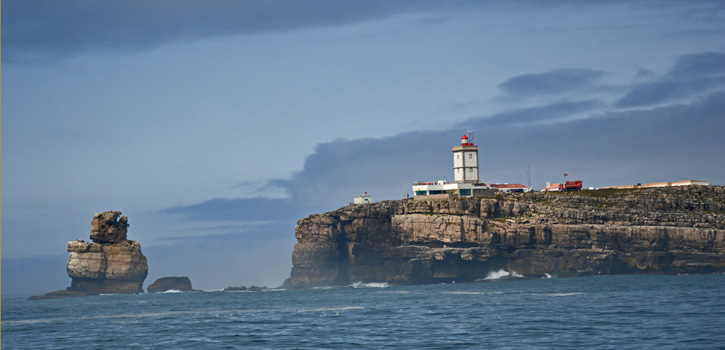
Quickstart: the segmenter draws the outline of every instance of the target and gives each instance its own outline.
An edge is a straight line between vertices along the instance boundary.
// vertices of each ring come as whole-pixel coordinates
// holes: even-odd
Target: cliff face
[[[67,264],[67,273],[72,279],[71,286],[66,289],[30,298],[35,299],[55,298],[112,293],[143,293],[142,285],[148,273],[147,260],[143,254],[139,243],[126,238],[127,234],[128,220],[120,211],[110,211],[102,213],[96,213],[92,219],[90,236],[94,243],[79,240],[68,242],[68,248],[69,256]]]
[[[554,193],[499,194],[492,198],[471,198],[447,200],[400,200],[350,206],[299,220],[296,229],[297,242],[293,254],[293,268],[286,286],[294,288],[346,284],[357,281],[384,281],[409,284],[475,280],[486,277],[491,271],[505,269],[529,276],[566,276],[625,273],[705,273],[725,271],[725,186],[689,186],[668,188],[629,190],[607,190]]]

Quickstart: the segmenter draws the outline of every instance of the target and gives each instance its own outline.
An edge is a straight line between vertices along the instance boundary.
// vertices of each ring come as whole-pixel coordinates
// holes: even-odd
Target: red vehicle
[[[578,191],[582,189],[582,181],[567,181],[563,184],[559,184],[559,191]]]

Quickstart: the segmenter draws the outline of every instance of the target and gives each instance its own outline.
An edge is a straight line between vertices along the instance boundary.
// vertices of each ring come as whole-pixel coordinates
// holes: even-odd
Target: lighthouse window
[[[457,154],[456,155],[456,159],[457,159],[461,158],[459,156],[461,155]]]
[[[472,159],[472,154],[469,154],[469,159]]]

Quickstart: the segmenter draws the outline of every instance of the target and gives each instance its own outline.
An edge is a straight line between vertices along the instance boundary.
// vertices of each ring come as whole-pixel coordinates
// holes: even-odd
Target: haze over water
[[[723,348],[725,341],[725,275],[643,276],[625,275],[569,278],[532,279],[497,274],[498,278],[478,282],[415,286],[393,286],[357,283],[349,287],[257,292],[202,292],[99,296],[67,299],[28,301],[18,298],[3,298],[2,319],[2,349],[93,349],[110,347],[127,349],[276,348],[391,348],[396,349],[527,348],[578,349],[586,348],[635,349],[649,348],[676,349],[692,348],[709,349]]]

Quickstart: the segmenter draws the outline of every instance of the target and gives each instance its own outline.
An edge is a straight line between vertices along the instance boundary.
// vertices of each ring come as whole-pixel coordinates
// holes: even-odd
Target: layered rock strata
[[[110,211],[102,213],[95,213],[91,223],[91,238],[93,243],[80,240],[68,242],[67,250],[69,254],[67,265],[67,273],[72,279],[71,286],[64,290],[49,293],[42,296],[30,297],[35,299],[53,298],[105,294],[127,294],[144,292],[142,286],[148,273],[147,258],[142,254],[140,244],[127,238],[128,219],[118,211]]]
[[[297,243],[292,256],[293,269],[284,287],[303,288],[326,285],[343,285],[358,281],[368,282],[381,281],[404,284],[469,281],[486,277],[490,272],[504,269],[528,276],[568,276],[623,273],[640,274],[708,273],[725,271],[725,186],[689,186],[668,188],[629,190],[606,190],[554,193],[499,194],[492,198],[467,198],[447,200],[400,200],[349,206],[323,214],[312,215],[298,221],[296,231]]]

